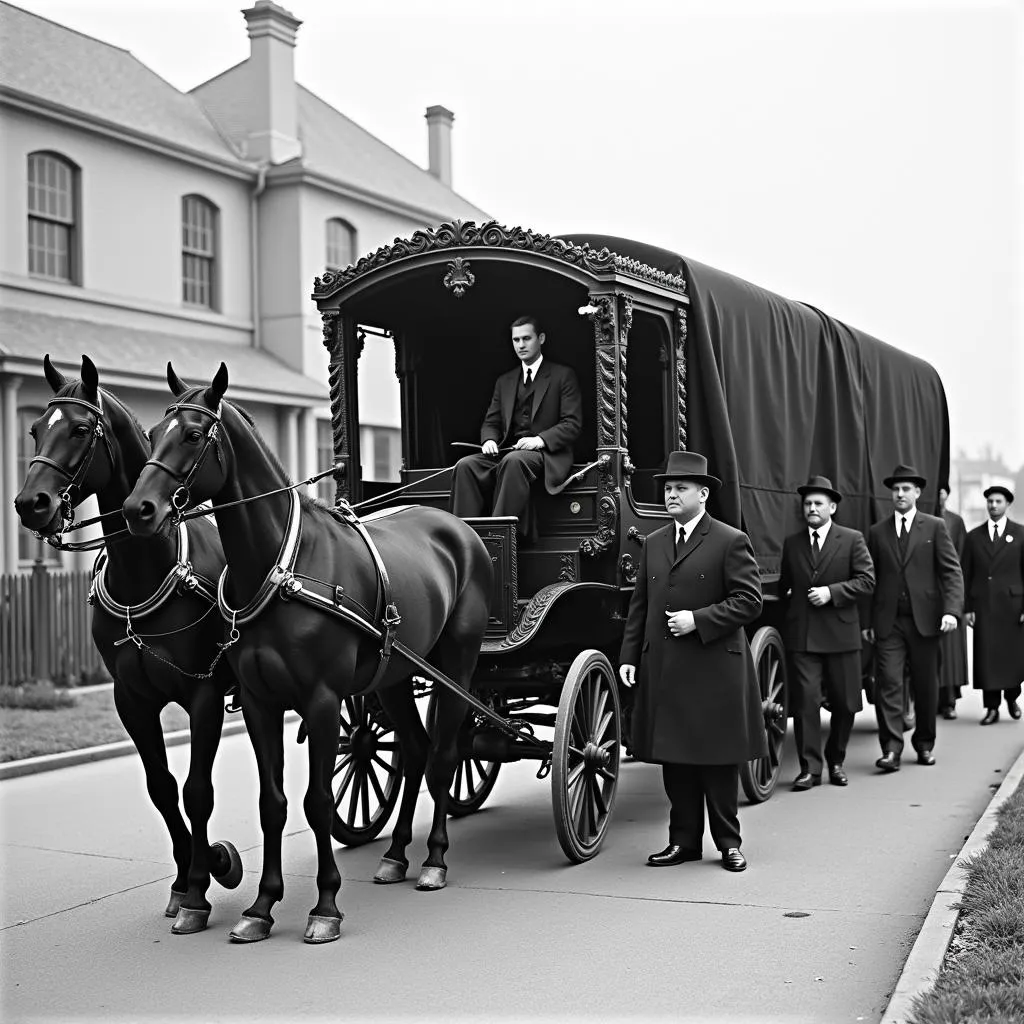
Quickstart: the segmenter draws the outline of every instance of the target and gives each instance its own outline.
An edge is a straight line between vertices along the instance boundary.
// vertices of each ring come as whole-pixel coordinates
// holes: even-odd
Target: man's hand
[[[828,603],[831,599],[831,592],[828,586],[810,587],[806,595],[809,602],[816,607],[821,607]]]
[[[619,668],[619,675],[622,682],[626,687],[632,687],[635,683],[636,675],[635,677],[636,670],[634,665],[630,664],[622,664]]]
[[[975,612],[966,612],[964,616],[964,620],[966,625],[974,629],[975,623]],[[1023,614],[1020,621],[1024,622],[1024,616]]]
[[[667,621],[668,628],[673,636],[679,637],[684,636],[694,631],[696,627],[694,620],[693,611],[681,610],[674,612],[666,611]]]
[[[875,632],[872,627],[861,631],[862,638],[869,643],[875,644]]]
[[[489,439],[482,444],[482,453],[491,456],[495,456],[499,454],[499,450],[497,442]]]
[[[948,614],[943,614],[940,626],[940,632],[945,633],[952,632],[958,628],[958,623],[956,617]]]
[[[519,450],[540,450],[544,448],[544,440],[539,436],[533,436],[531,437],[524,437],[517,441],[514,447]]]

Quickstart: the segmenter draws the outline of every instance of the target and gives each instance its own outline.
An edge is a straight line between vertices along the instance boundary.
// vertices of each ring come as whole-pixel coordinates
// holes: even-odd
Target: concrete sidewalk
[[[704,862],[659,871],[643,865],[647,853],[664,845],[666,808],[658,768],[626,764],[609,840],[596,860],[576,867],[566,864],[552,832],[549,782],[537,782],[531,764],[507,765],[484,811],[450,824],[449,887],[444,893],[418,894],[410,886],[376,887],[370,881],[385,842],[337,853],[345,882],[339,902],[346,916],[341,942],[314,949],[300,943],[306,914],[314,900],[315,854],[301,810],[306,754],[288,729],[286,788],[290,803],[284,851],[287,889],[271,941],[251,947],[231,946],[225,933],[254,896],[260,862],[254,759],[244,736],[224,740],[214,776],[218,802],[210,835],[230,838],[243,852],[247,876],[233,893],[213,887],[211,928],[200,936],[172,937],[162,912],[172,871],[162,824],[148,802],[138,759],[122,758],[0,783],[3,887],[1,914],[3,1020],[136,1019],[254,1020],[543,1019],[842,1022],[878,1021],[940,881],[1024,743],[1024,722],[980,728],[981,699],[969,692],[956,722],[940,722],[936,767],[918,767],[911,756],[896,776],[876,774],[877,739],[870,707],[859,716],[847,761],[851,784],[793,794],[786,784],[797,773],[790,754],[780,789],[766,804],[740,809],[750,870],[738,876],[723,872],[707,843]],[[422,861],[430,805],[422,799],[409,859]],[[189,748],[171,750],[171,766],[181,779]]]

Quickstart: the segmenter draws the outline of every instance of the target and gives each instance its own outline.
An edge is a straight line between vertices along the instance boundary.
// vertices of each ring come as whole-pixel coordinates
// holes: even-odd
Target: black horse
[[[76,504],[96,493],[103,520],[106,553],[93,582],[92,637],[114,682],[115,707],[142,760],[150,798],[168,826],[177,870],[165,914],[176,919],[172,930],[180,934],[205,928],[211,908],[206,896],[211,874],[227,887],[237,887],[242,877],[241,860],[231,843],[209,843],[207,830],[213,807],[212,770],[222,731],[225,694],[237,684],[228,661],[221,659],[210,672],[225,630],[215,607],[215,583],[226,562],[215,526],[201,519],[189,523],[186,530],[138,539],[127,533],[120,511],[150,454],[150,442],[134,415],[106,389],[100,389],[96,366],[83,355],[80,381],[67,380],[45,356],[44,375],[55,396],[30,430],[37,449],[15,503],[22,525],[46,537],[59,537]],[[182,796],[192,835],[179,810],[178,786],[168,766],[159,714],[172,701],[189,712],[192,757]]]
[[[323,943],[339,938],[341,917],[336,900],[341,881],[331,842],[332,771],[338,748],[340,704],[345,697],[369,690],[377,693],[399,736],[405,765],[403,797],[391,845],[382,860],[375,880],[394,883],[405,878],[413,814],[424,770],[435,808],[418,889],[440,889],[446,884],[447,802],[458,758],[457,733],[468,709],[464,700],[441,690],[432,738],[427,735],[415,707],[410,665],[397,655],[382,660],[382,643],[328,612],[294,599],[295,587],[318,591],[327,602],[374,618],[388,577],[394,604],[387,610],[398,641],[468,688],[487,623],[492,581],[491,557],[471,527],[443,511],[417,506],[360,526],[340,520],[325,505],[297,496],[281,466],[244,412],[224,399],[229,375],[222,363],[209,388],[188,388],[168,364],[168,383],[177,400],[153,431],[154,454],[123,509],[133,533],[149,536],[162,531],[178,510],[212,498],[229,566],[221,581],[221,611],[233,629],[229,654],[241,682],[243,711],[258,763],[264,858],[258,896],[230,934],[235,941],[256,941],[270,936],[273,905],[283,897],[281,843],[287,808],[283,787],[283,715],[288,708],[300,712],[309,740],[309,781],[303,807],[316,840],[318,901],[309,916],[304,940]]]

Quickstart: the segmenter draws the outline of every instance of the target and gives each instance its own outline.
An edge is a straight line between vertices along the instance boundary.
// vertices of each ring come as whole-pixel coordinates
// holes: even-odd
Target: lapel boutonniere
[[[1014,539],[1012,535],[1006,535],[1006,543],[1011,543]]]

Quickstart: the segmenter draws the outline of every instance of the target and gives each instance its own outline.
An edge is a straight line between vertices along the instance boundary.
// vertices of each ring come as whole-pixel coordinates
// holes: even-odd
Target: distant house
[[[319,316],[309,297],[314,277],[414,230],[450,219],[486,219],[486,214],[451,190],[451,111],[428,108],[429,171],[402,156],[294,81],[294,53],[300,21],[271,0],[259,0],[244,13],[250,42],[250,58],[188,93],[181,93],[127,52],[0,1],[4,58],[0,65],[0,199],[3,225],[0,252],[0,572],[21,569],[44,550],[18,523],[11,507],[33,449],[25,431],[50,397],[41,375],[41,357],[48,352],[62,370],[77,376],[82,352],[94,358],[103,382],[116,389],[147,425],[160,418],[167,398],[164,370],[168,358],[185,380],[207,380],[222,359],[230,366],[232,395],[243,401],[296,480],[331,463],[326,359]],[[361,380],[365,467],[384,480],[397,476],[397,403],[392,393],[393,370],[384,346],[367,344]]]

